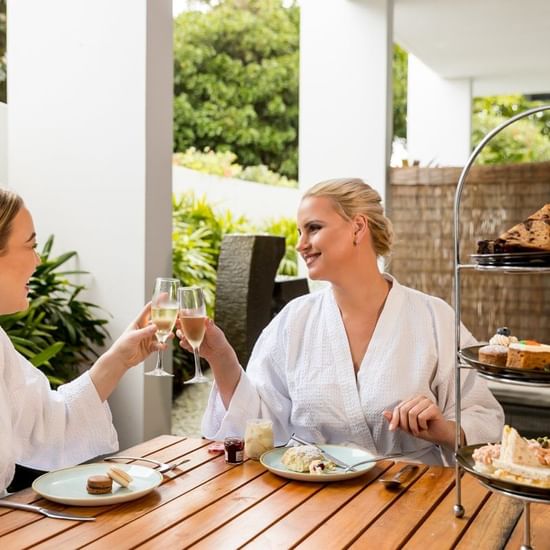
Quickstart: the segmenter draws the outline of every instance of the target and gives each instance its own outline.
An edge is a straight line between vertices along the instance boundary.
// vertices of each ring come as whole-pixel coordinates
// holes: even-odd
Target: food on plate
[[[309,472],[313,474],[321,474],[326,473],[332,470],[334,470],[335,466],[332,462],[325,460],[313,460],[309,465]]]
[[[541,370],[550,369],[550,346],[531,340],[523,340],[512,344],[508,348],[508,358],[506,362],[506,366],[513,369],[522,369]]]
[[[114,481],[123,487],[127,488],[133,480],[132,476],[125,471],[114,466],[108,469],[107,475]]]
[[[490,340],[489,339],[489,344],[494,345],[506,346],[507,347],[512,343],[518,342],[518,337],[511,335],[511,330],[507,327],[500,327],[496,329],[496,334],[492,336]]]
[[[479,348],[478,353],[479,360],[484,363],[492,365],[505,367],[508,355],[508,347],[503,345],[495,344],[491,344]]]
[[[483,240],[478,242],[478,254],[485,254],[523,252],[550,252],[550,203],[547,203],[539,210],[520,223],[514,226],[500,235],[496,240]]]
[[[501,444],[488,444],[477,449],[473,452],[474,468],[481,473],[487,474],[499,479],[537,487],[550,488],[550,442],[547,438],[531,439],[524,438],[512,427],[505,425],[503,431]]]
[[[87,484],[86,489],[89,494],[106,494],[112,492],[112,480],[109,476],[105,475],[92,475],[87,480]]]
[[[315,461],[320,461],[326,463],[325,469],[331,469],[335,467],[334,463],[326,460],[321,450],[311,445],[305,445],[301,446],[290,447],[282,456],[281,461],[288,469],[297,472],[310,472],[310,465]]]

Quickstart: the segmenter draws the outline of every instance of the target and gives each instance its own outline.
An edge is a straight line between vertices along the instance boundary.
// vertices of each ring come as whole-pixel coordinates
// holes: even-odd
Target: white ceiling
[[[533,93],[550,92],[550,0],[395,0],[394,23],[394,40],[444,78],[473,78],[474,92],[490,93],[491,87],[495,88],[495,93],[510,93],[514,92]]]

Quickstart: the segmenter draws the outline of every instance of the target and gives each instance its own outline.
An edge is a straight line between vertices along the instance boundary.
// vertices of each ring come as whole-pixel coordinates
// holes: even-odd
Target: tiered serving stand
[[[522,501],[524,512],[524,539],[520,550],[532,550],[530,531],[530,502],[550,504],[550,489],[538,488],[500,480],[478,472],[473,467],[472,452],[476,446],[461,446],[461,396],[460,373],[461,369],[476,369],[480,377],[509,384],[550,388],[550,373],[495,368],[477,361],[477,350],[473,348],[460,349],[461,308],[461,275],[463,271],[472,270],[515,274],[538,273],[550,273],[549,255],[530,253],[520,255],[502,254],[472,255],[473,263],[461,264],[459,247],[460,241],[459,213],[462,191],[466,178],[476,158],[487,143],[505,128],[519,120],[539,112],[550,110],[550,105],[545,105],[518,114],[500,125],[486,135],[473,151],[460,175],[455,195],[454,208],[454,281],[455,313],[455,410],[456,418],[455,451],[457,460],[455,473],[456,477],[456,502],[454,512],[456,517],[462,517],[464,513],[461,496],[461,468],[476,476],[485,487],[492,491]]]

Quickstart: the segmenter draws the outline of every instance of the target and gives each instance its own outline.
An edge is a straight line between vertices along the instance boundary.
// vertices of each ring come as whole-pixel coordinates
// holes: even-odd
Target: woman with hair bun
[[[89,370],[75,380],[52,391],[45,375],[17,352],[5,332],[0,329],[0,497],[13,479],[16,463],[33,469],[46,470],[69,466],[118,449],[117,436],[106,400],[126,371],[143,360],[160,345],[155,340],[156,325],[148,324],[151,309],[148,304],[138,317]],[[22,311],[28,308],[28,282],[40,261],[36,249],[36,235],[31,215],[19,195],[0,187],[0,316]]]
[[[294,431],[305,440],[362,446],[377,456],[401,451],[409,458],[430,464],[452,463],[455,433],[454,410],[454,313],[450,306],[440,299],[403,286],[392,276],[379,270],[378,259],[390,254],[393,236],[391,223],[384,215],[379,194],[359,178],[323,181],[309,189],[302,198],[298,211],[299,251],[305,262],[311,279],[329,281],[329,288],[292,300],[263,331],[256,344],[245,372],[239,365],[235,354],[218,328],[209,322],[200,352],[212,366],[215,382],[203,421],[203,434],[215,440],[232,433],[242,433],[247,419],[259,417],[272,419],[276,440],[284,443]],[[503,424],[503,410],[475,371],[469,371],[462,381],[462,438],[470,444],[498,440]],[[474,337],[463,327],[462,345],[475,344]]]

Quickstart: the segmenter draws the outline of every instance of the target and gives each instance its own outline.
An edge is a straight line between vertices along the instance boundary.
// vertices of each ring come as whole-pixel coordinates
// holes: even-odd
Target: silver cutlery
[[[298,437],[293,433],[290,438],[295,441],[304,445],[308,445],[312,446],[316,448],[328,459],[341,468],[344,468],[346,472],[351,471],[355,471],[355,465],[350,465],[344,462],[328,452],[317,444],[308,442]]]
[[[128,460],[132,460],[148,462],[156,465],[156,470],[161,473],[165,473],[172,470],[181,465],[185,463],[190,461],[190,459],[186,458],[170,463],[165,463],[158,461],[154,459],[142,457],[124,456],[112,456],[101,459],[105,461]]]
[[[42,507],[34,505],[20,503],[12,501],[0,500],[0,507],[3,507],[26,511],[43,514],[45,516],[55,519],[60,519],[78,521],[95,521],[96,517],[89,517],[58,512]]]
[[[374,457],[370,458],[351,465],[346,468],[345,472],[349,471],[353,471],[355,467],[384,460],[389,459],[401,457],[405,455],[404,453],[393,453],[382,456]]]
[[[378,481],[385,485],[386,488],[391,489],[399,489],[404,481],[405,482],[418,468],[418,466],[414,464],[408,464],[403,467],[396,473],[394,475],[380,478]]]

